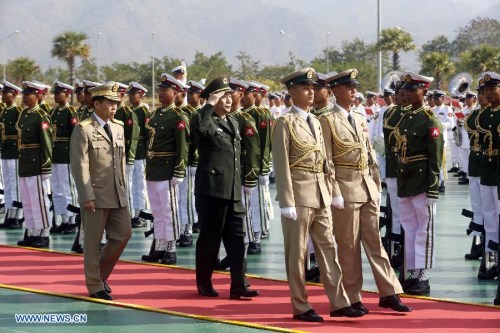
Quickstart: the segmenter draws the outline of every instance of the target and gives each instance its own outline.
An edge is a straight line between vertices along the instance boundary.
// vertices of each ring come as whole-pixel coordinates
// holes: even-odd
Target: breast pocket
[[[99,159],[103,157],[104,157],[107,148],[104,140],[97,140],[91,142],[91,149],[90,153],[94,158]]]
[[[125,147],[123,141],[116,141],[115,143],[116,157],[117,155],[120,161],[125,155]]]

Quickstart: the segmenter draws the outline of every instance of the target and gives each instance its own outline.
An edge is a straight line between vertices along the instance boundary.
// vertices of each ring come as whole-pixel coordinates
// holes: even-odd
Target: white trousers
[[[405,253],[405,268],[408,270],[433,268],[435,261],[435,231],[434,222],[436,208],[436,204],[429,206],[426,205],[426,192],[415,196],[403,198],[399,197],[399,204],[401,220],[401,226],[404,230],[405,234],[405,243],[404,247]]]
[[[461,167],[464,172],[468,173],[468,165],[470,150],[469,148],[465,148],[457,147],[458,156],[459,162]]]
[[[471,205],[472,210],[474,215],[473,222],[479,225],[484,225],[482,206],[482,202],[480,184],[480,177],[469,177],[469,189]],[[479,236],[482,234],[477,231],[473,231],[472,234],[474,236]]]
[[[256,186],[253,191],[251,195],[250,201],[251,207],[251,215],[254,233],[260,235],[263,231],[267,232],[269,229],[269,222],[270,218],[269,213],[269,206],[268,199],[266,195],[269,191],[268,185],[262,185],[259,180]],[[260,238],[258,235],[256,240],[257,242]]]
[[[73,178],[71,175],[69,164],[52,164],[52,172],[50,180],[51,182],[51,188],[52,198],[54,205],[54,213],[57,215],[64,215],[73,216],[75,214],[67,210],[68,203],[78,208],[76,187],[75,186]]]
[[[49,210],[50,206],[50,202],[48,196],[48,189],[50,185],[49,179],[43,180],[41,175],[28,177],[19,177],[19,184],[20,194],[23,205],[24,214],[26,226],[27,229],[35,229],[40,230],[49,227],[52,220],[52,214]]]
[[[135,215],[133,201],[133,194],[134,190],[133,185],[134,170],[135,164],[126,164],[126,186],[127,190],[128,206],[131,217],[134,217]]]
[[[154,234],[156,240],[177,241],[180,237],[180,230],[178,210],[178,199],[177,197],[178,187],[171,185],[170,181],[146,181],[148,194],[150,201],[152,213],[154,217]]]
[[[3,178],[5,207],[7,209],[11,209],[13,201],[21,201],[19,190],[18,164],[18,159],[2,159],[1,161]]]
[[[134,164],[133,173],[133,184],[131,188],[133,195],[133,205],[134,209],[139,209],[143,210],[149,208],[147,207],[146,190],[145,169],[146,159],[142,160],[136,160]]]
[[[244,186],[242,186],[242,203],[246,211],[244,220],[245,232],[246,233],[245,238],[245,244],[256,241],[255,240],[255,235],[252,220],[251,197],[253,195],[247,195],[244,190]],[[252,194],[258,189],[254,188],[252,192]]]
[[[397,178],[386,178],[387,188],[387,192],[390,198],[390,202],[392,215],[392,228],[391,232],[394,234],[401,235],[401,226],[400,215],[399,200],[397,194]]]
[[[197,215],[195,206],[194,189],[194,184],[196,171],[196,167],[188,167],[186,171],[186,177],[183,182],[179,186],[179,202],[180,222],[183,227],[188,226],[191,231],[192,225],[197,222]]]
[[[459,150],[460,148],[456,145],[454,140],[449,140],[448,142],[450,143],[451,159],[452,163],[456,163],[461,165],[459,166],[463,168],[463,166],[460,162],[459,154]]]
[[[381,153],[376,152],[377,163],[379,164],[380,176],[380,177],[382,180],[386,178],[386,160],[384,154],[379,154]]]
[[[480,185],[480,189],[484,222],[486,251],[489,252],[495,252],[490,248],[488,246],[489,241],[492,240],[498,242],[500,204],[498,200],[497,186],[490,186]]]

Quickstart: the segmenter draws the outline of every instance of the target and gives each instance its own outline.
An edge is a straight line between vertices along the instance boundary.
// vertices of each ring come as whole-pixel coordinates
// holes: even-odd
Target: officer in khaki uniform
[[[21,106],[17,105],[15,101],[16,97],[22,90],[21,88],[5,80],[2,92],[2,99],[6,106],[0,112],[1,150],[1,169],[3,177],[4,193],[6,213],[4,223],[0,224],[0,228],[5,228],[14,229],[22,227],[23,217],[22,208],[17,208],[13,206],[13,202],[20,202],[18,178],[18,133],[16,127],[19,116],[22,110]]]
[[[111,290],[106,282],[125,247],[131,235],[130,215],[128,210],[127,192],[125,178],[125,142],[123,124],[112,117],[116,111],[117,105],[120,100],[117,94],[118,87],[116,83],[111,82],[104,85],[90,89],[93,97],[95,111],[92,116],[85,119],[75,128],[71,137],[71,151],[70,155],[71,169],[78,193],[78,200],[82,209],[82,221],[85,233],[84,244],[84,265],[86,285],[91,297],[109,300],[113,299],[110,294]],[[105,229],[109,240],[99,254],[99,244]]]
[[[326,167],[325,160],[326,156],[321,126],[315,116],[309,113],[314,97],[314,83],[317,77],[313,68],[305,68],[289,75],[280,81],[287,86],[294,104],[289,112],[278,120],[272,137],[273,155],[275,169],[277,194],[280,208],[285,250],[286,271],[290,290],[294,319],[305,321],[320,322],[324,319],[317,314],[307,300],[304,266],[307,249],[307,241],[309,234],[313,242],[320,271],[321,279],[330,302],[331,317],[359,317],[363,315],[361,311],[353,309],[342,284],[342,272],[337,261],[332,229],[330,208],[331,196],[327,183],[325,172]]]
[[[434,267],[435,259],[435,214],[439,191],[439,178],[444,146],[443,127],[437,117],[424,103],[424,97],[433,78],[424,76],[411,72],[406,72],[400,79],[405,82],[401,89],[405,90],[404,97],[405,103],[411,106],[399,124],[399,129],[397,134],[399,159],[397,179],[401,226],[404,231],[404,264],[403,271],[409,273],[409,277],[403,282],[404,291],[409,294],[424,295],[430,293],[429,274],[429,269]]]
[[[357,69],[349,69],[327,78],[336,99],[332,112],[323,114],[320,119],[324,137],[327,160],[331,172],[330,179],[332,186],[332,206],[333,230],[338,247],[338,256],[343,274],[343,284],[353,308],[368,314],[368,309],[362,304],[361,293],[362,286],[361,243],[364,248],[371,267],[380,296],[379,306],[401,312],[408,312],[412,310],[403,304],[397,295],[403,291],[391,266],[386,252],[381,242],[378,223],[381,186],[379,169],[375,159],[375,153],[370,142],[367,121],[363,115],[351,110],[359,83],[356,79]]]
[[[38,103],[45,86],[33,82],[23,81],[23,103],[26,107],[19,116],[16,126],[18,132],[19,164],[18,172],[19,176],[19,189],[26,220],[26,230],[24,239],[18,242],[18,245],[45,248],[49,246],[49,222],[51,218],[49,210],[48,190],[50,185],[49,180],[52,169],[51,159],[52,155],[52,133],[50,123],[50,117],[41,108]]]

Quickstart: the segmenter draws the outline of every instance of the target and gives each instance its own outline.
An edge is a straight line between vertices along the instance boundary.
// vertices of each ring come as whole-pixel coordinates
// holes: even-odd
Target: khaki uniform
[[[341,282],[342,272],[337,261],[332,229],[330,208],[331,196],[325,177],[324,170],[325,154],[323,138],[320,123],[313,115],[314,136],[306,121],[294,106],[292,110],[277,120],[272,139],[274,167],[275,166],[277,194],[280,208],[295,207],[297,212],[297,221],[281,216],[284,239],[286,269],[291,295],[291,299],[294,315],[305,313],[312,308],[307,299],[304,276],[304,265],[307,246],[308,234],[313,242],[322,280],[332,311],[351,305],[350,304]]]
[[[90,294],[104,289],[102,281],[107,280],[126,245],[131,235],[130,215],[127,206],[127,192],[125,184],[125,142],[123,124],[116,120],[109,121],[113,139],[111,140],[96,118],[92,116],[84,120],[74,129],[71,139],[71,148],[70,153],[71,169],[78,193],[78,200],[80,204],[93,200],[96,208],[94,213],[82,209],[82,220],[85,235],[84,242],[84,265],[86,284]],[[104,230],[106,230],[108,241],[99,255],[99,245]]]
[[[387,255],[381,242],[378,223],[379,215],[379,203],[381,189],[378,166],[374,158],[375,154],[369,139],[369,133],[366,119],[362,114],[352,111],[356,128],[352,127],[347,118],[335,104],[332,112],[321,115],[320,120],[324,136],[327,159],[331,171],[330,178],[332,186],[332,197],[343,196],[345,209],[332,208],[333,222],[333,230],[338,246],[339,259],[343,274],[343,284],[351,303],[361,302],[362,276],[361,250],[362,243],[373,273],[380,297],[388,296],[402,293],[402,289],[391,266]]]

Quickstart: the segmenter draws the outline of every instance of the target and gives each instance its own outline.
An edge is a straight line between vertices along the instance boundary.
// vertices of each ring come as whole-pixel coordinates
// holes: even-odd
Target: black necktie
[[[307,120],[308,125],[314,138],[316,138],[315,133],[314,127],[311,119],[311,115],[308,115]]]
[[[113,139],[111,130],[109,124],[105,124],[103,127],[107,134],[111,142],[113,142]]]
[[[349,123],[350,123],[356,133],[356,128],[355,124],[354,119],[351,114],[352,113],[349,113],[348,118]]]

